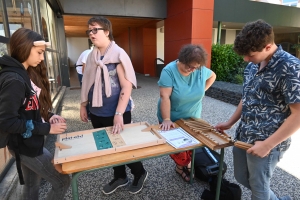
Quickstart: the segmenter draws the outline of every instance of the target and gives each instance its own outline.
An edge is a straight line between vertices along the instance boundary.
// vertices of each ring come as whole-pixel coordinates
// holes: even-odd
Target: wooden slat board
[[[239,148],[242,149],[246,150],[246,151],[253,146],[253,144],[249,144],[244,142],[238,141],[237,140],[234,144],[234,146]]]
[[[137,123],[124,125],[124,129],[119,135],[114,135],[111,133],[112,127],[101,128],[63,134],[57,136],[57,141],[54,158],[54,163],[56,164],[74,161],[93,157],[125,151],[157,145],[166,143],[165,139],[157,132],[152,130],[144,131],[143,130],[150,126],[145,122],[144,122]],[[101,131],[105,130],[112,146],[112,148],[98,150],[94,137],[93,133]],[[70,148],[62,149],[58,147],[61,146],[72,147]],[[104,142],[108,139],[106,137],[102,141],[100,140],[97,142]]]
[[[234,142],[232,138],[226,134],[223,134],[216,131],[210,124],[205,121],[204,120],[191,118],[186,120],[181,119],[176,121],[175,123],[177,124],[190,134],[207,146],[211,149],[215,150],[218,149],[226,147],[231,146],[235,143]]]

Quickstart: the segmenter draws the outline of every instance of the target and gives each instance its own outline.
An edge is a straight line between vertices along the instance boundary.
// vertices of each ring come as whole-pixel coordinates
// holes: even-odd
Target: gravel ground
[[[112,179],[112,169],[105,169],[83,174],[79,179],[79,189],[80,199],[88,200],[101,199],[126,199],[137,200],[160,199],[171,200],[178,199],[182,200],[199,199],[204,189],[208,189],[208,184],[197,180],[191,185],[183,181],[179,175],[175,173],[175,166],[169,155],[157,158],[143,161],[145,168],[149,173],[148,177],[141,192],[135,195],[130,194],[127,187],[120,188],[114,193],[110,195],[105,195],[101,192],[101,188]],[[133,117],[133,122],[147,121],[151,124],[157,124],[158,122],[156,117],[157,103],[159,96],[159,90],[156,83],[158,78],[147,77],[138,74],[137,76],[139,89],[134,90],[132,96],[135,103],[135,108],[132,113]],[[71,90],[68,88],[62,101],[60,114],[67,120],[68,126],[68,132],[84,130],[93,128],[91,123],[84,123],[80,121],[79,116],[80,90]],[[277,167],[274,173],[271,186],[272,190],[279,196],[283,196],[289,194],[295,200],[300,200],[300,180],[294,175],[281,168]],[[236,106],[208,97],[204,97],[203,106],[202,118],[214,126],[219,122],[225,121],[235,111]],[[225,178],[231,182],[236,183],[233,173],[233,165],[231,147],[225,149],[225,161],[228,167]],[[40,192],[40,199],[45,199],[48,191],[51,186],[46,181],[42,181]],[[54,147],[55,136],[51,136],[47,138],[46,146],[53,153]],[[241,186],[243,192],[242,197],[243,200],[250,200],[251,191]],[[65,199],[72,199],[70,188],[66,195]],[[236,126],[227,132],[227,133],[233,136]],[[127,171],[130,179],[133,179],[129,171]],[[294,156],[297,152],[292,152]]]

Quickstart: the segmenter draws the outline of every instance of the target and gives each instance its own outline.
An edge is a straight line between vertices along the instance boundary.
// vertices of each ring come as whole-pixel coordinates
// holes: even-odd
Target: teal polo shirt
[[[181,118],[186,119],[191,117],[196,118],[200,118],[202,109],[202,100],[205,94],[205,90],[206,80],[211,76],[212,72],[211,70],[203,66],[193,72],[188,76],[184,76],[179,73],[176,63],[177,59],[163,68],[158,84],[161,87],[168,88],[172,88],[172,92],[170,97],[171,105],[171,113],[170,117],[173,122]],[[161,99],[158,100],[157,116],[160,122],[163,121],[160,108],[161,102]]]

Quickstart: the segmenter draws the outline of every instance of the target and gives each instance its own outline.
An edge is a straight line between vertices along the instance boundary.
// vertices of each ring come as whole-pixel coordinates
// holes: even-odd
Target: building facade
[[[98,15],[106,16],[112,22],[115,41],[127,52],[131,59],[136,72],[151,76],[159,76],[159,70],[156,64],[160,62],[162,66],[177,58],[178,52],[182,45],[190,43],[203,45],[206,50],[210,61],[211,47],[213,43],[229,44],[233,42],[236,35],[246,22],[260,19],[264,19],[274,27],[276,43],[281,44],[286,50],[299,57],[299,53],[293,46],[300,43],[300,8],[296,7],[279,5],[249,0],[123,0],[114,1],[107,0],[1,0],[0,9],[0,56],[9,52],[7,45],[11,34],[20,27],[25,27],[38,32],[44,36],[45,40],[51,43],[45,54],[45,61],[47,65],[49,81],[51,86],[51,95],[54,100],[62,86],[70,86],[69,69],[73,67],[80,53],[89,47],[89,43],[84,31],[88,29],[87,20],[93,16]],[[10,157],[6,149],[0,149],[0,173],[4,174],[10,161]],[[210,67],[209,61],[206,67]]]

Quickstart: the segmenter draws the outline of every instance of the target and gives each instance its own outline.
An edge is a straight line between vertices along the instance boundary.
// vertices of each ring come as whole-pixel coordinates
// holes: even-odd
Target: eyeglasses
[[[106,30],[103,28],[92,28],[94,29],[87,30],[86,33],[89,37],[90,32],[94,33],[92,34],[97,34],[98,30]]]
[[[187,64],[185,64],[186,68],[192,70],[192,71],[195,70],[199,69],[200,67],[201,66],[193,67]]]

